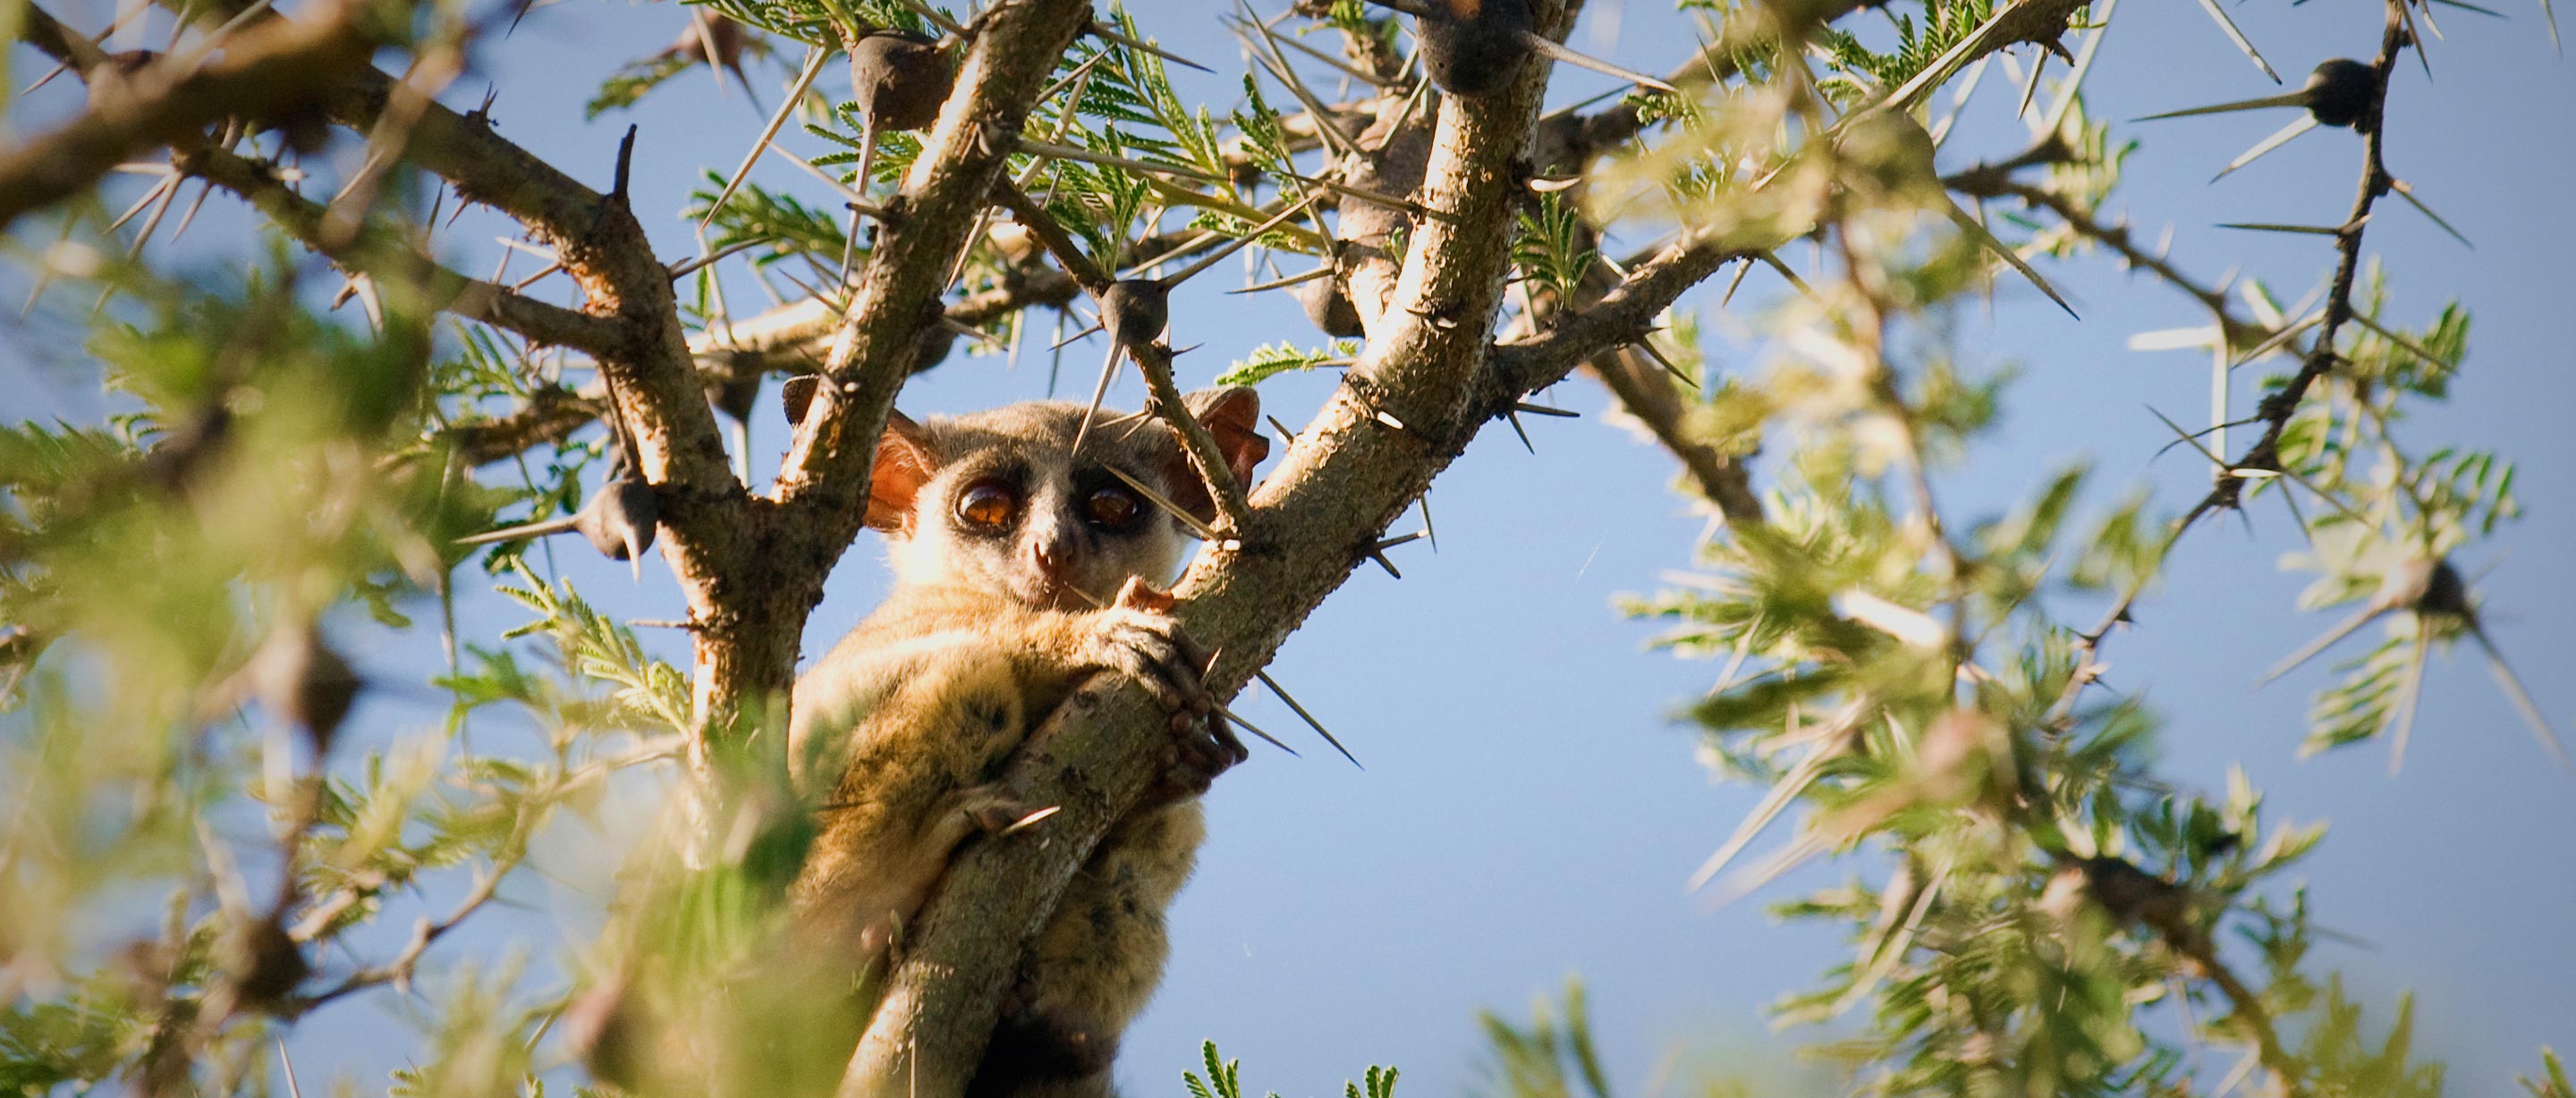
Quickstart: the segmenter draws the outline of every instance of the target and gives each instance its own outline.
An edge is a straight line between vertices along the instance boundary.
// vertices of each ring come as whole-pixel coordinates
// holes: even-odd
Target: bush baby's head
[[[917,422],[893,413],[876,454],[866,524],[885,533],[898,585],[939,584],[998,591],[1030,606],[1081,611],[1113,597],[1130,575],[1161,586],[1171,581],[1190,533],[1181,521],[1119,479],[1111,467],[1148,486],[1205,522],[1213,505],[1172,429],[1156,418],[1103,416],[1077,457],[1071,448],[1086,411],[1081,403],[1026,402],[963,416],[931,416]],[[1258,433],[1258,396],[1246,387],[1192,393],[1186,400],[1194,416],[1216,439],[1238,481],[1248,483],[1253,467],[1268,453],[1268,440]]]

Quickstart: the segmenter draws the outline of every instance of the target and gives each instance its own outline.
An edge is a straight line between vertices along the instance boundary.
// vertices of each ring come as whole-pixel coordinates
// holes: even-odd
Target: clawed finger
[[[1139,577],[1130,576],[1122,587],[1113,603],[1115,607],[1157,614],[1168,612],[1177,602],[1171,594],[1158,590]]]

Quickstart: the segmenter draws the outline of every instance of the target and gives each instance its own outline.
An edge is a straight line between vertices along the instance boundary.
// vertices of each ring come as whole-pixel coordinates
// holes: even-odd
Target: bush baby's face
[[[1190,535],[1180,520],[1120,478],[1120,472],[1194,512],[1206,511],[1205,493],[1169,427],[1151,418],[1108,416],[1093,428],[1081,454],[1071,452],[1085,409],[1071,402],[1031,402],[965,416],[891,421],[880,450],[867,521],[888,534],[891,563],[901,584],[945,584],[999,591],[1031,606],[1080,611],[1112,598],[1131,575],[1160,586],[1170,583]],[[1246,389],[1208,399],[1201,414],[1233,456],[1267,440],[1236,438],[1221,427],[1257,416],[1257,399]],[[1235,463],[1248,470],[1257,453]]]

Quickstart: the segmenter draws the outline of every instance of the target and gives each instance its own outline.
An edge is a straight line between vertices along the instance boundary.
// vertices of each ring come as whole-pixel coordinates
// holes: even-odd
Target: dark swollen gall
[[[1334,338],[1358,338],[1366,335],[1362,319],[1338,276],[1326,276],[1298,286],[1294,291],[1310,321],[1327,335]]]
[[[2339,127],[2354,127],[2368,111],[2378,92],[2378,75],[2368,64],[2347,58],[2334,58],[2321,63],[2312,71],[2303,88],[2308,110],[2322,124]]]

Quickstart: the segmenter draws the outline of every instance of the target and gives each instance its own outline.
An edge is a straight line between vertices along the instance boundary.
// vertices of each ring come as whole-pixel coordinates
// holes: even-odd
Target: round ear
[[[1223,453],[1237,482],[1249,489],[1255,467],[1270,454],[1270,441],[1259,433],[1260,407],[1257,391],[1244,385],[1189,393],[1184,399],[1198,421],[1207,428]]]
[[[938,471],[939,462],[926,430],[903,414],[889,409],[886,428],[877,445],[864,521],[868,527],[890,533],[909,530],[921,487]]]

